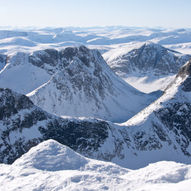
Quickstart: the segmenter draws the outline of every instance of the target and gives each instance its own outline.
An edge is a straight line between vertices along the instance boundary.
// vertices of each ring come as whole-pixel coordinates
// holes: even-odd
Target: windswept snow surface
[[[151,164],[144,168],[136,170],[125,169],[112,163],[99,161],[86,158],[78,154],[66,146],[60,144],[53,140],[48,140],[31,149],[25,154],[11,165],[0,164],[0,190],[7,191],[16,191],[20,190],[24,191],[33,190],[39,191],[56,190],[76,191],[77,190],[130,190],[139,191],[143,190],[148,191],[160,191],[164,190],[173,191],[189,191],[191,186],[191,165],[187,165],[179,163],[162,161],[157,163]]]

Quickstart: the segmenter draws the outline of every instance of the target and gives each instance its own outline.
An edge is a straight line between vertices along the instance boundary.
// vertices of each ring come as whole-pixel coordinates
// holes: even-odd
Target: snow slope
[[[189,191],[191,184],[191,166],[179,163],[162,161],[157,163],[151,164],[143,169],[133,170],[126,169],[111,163],[94,160],[86,158],[78,154],[66,146],[60,144],[53,140],[48,140],[34,147],[11,165],[6,165],[0,164],[0,189],[6,191],[27,190],[96,190],[137,190],[135,191],[145,190],[149,191],[158,190]]]
[[[0,72],[0,87],[5,88],[9,88],[17,92],[24,94],[28,94],[34,103],[50,113],[62,116],[87,117],[95,117],[118,122],[124,122],[153,101],[160,95],[160,92],[149,95],[141,93],[126,83],[113,73],[97,50],[88,49],[83,46],[78,47],[69,47],[61,50],[51,49],[38,50],[33,52],[18,52],[11,55],[3,55],[6,59],[2,59],[4,67]]]
[[[54,139],[58,141],[63,144],[67,145],[72,148],[79,152],[83,153],[87,155],[92,155],[100,146],[108,135],[109,124],[104,121],[93,119],[75,119],[69,118],[65,119],[57,117],[53,115],[49,114],[33,104],[29,98],[24,95],[20,94],[14,92],[9,89],[0,89],[0,162],[7,163],[12,163],[16,159],[20,157],[23,153],[27,152],[30,148],[47,139]]]
[[[176,75],[172,74],[166,75],[162,75],[156,76],[151,73],[148,73],[144,75],[140,75],[139,73],[132,73],[134,74],[129,74],[124,77],[122,77],[125,82],[126,82],[135,88],[142,92],[147,93],[151,93],[151,92],[160,90],[164,91],[167,86],[174,80]]]
[[[90,50],[83,46],[77,47],[69,47],[56,53],[59,55],[57,67],[58,69],[52,76],[50,80],[32,92],[27,94],[34,103],[50,113],[52,113],[61,116],[86,117],[94,117],[108,120],[116,122],[124,122],[157,98],[161,94],[144,94],[138,91],[126,83],[113,73],[97,50]],[[33,64],[35,64],[39,57],[35,57],[35,62],[33,59]],[[50,60],[47,57],[46,60]]]

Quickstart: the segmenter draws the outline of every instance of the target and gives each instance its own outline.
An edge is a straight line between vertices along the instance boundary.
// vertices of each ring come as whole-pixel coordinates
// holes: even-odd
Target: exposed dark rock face
[[[44,140],[51,139],[49,138],[56,140],[61,143],[70,147],[74,150],[79,152],[85,154],[86,156],[91,155],[92,152],[98,151],[98,149],[104,142],[104,141],[108,136],[108,129],[109,125],[106,122],[102,121],[96,121],[96,120],[92,122],[90,121],[72,121],[68,120],[62,121],[61,122],[55,119],[48,123],[46,128],[42,128],[44,127],[39,127],[39,131],[41,132],[43,136],[42,136]]]
[[[33,54],[29,56],[29,62],[30,62],[35,65],[39,67],[42,67],[44,63],[45,64],[50,64],[52,66],[56,66],[58,61],[59,55],[58,51],[54,49],[46,49],[43,51],[37,51],[33,53]],[[38,60],[35,58],[38,57]]]
[[[191,73],[191,60],[189,60],[188,63],[187,63],[182,67],[181,68],[178,73],[177,76],[181,76],[183,78],[187,76],[185,75],[189,75],[190,77]]]
[[[3,68],[6,64],[7,60],[7,56],[3,54],[0,54],[0,70],[3,69]]]
[[[79,59],[81,62],[82,63],[88,67],[90,67],[89,63],[91,62],[95,62],[96,59],[91,57],[93,56],[92,55],[90,50],[84,46],[80,46],[79,48],[75,47],[69,47],[59,51],[55,49],[48,49],[36,51],[29,55],[29,62],[34,65],[41,68],[45,69],[48,73],[53,74],[63,69],[69,65],[72,60],[74,60]],[[97,56],[101,57],[100,53],[97,51],[95,52],[100,55]]]
[[[191,59],[189,62],[182,67],[177,75],[177,77],[181,77],[183,78],[187,77],[186,79],[182,84],[182,90],[186,92],[190,92],[191,90]]]
[[[10,89],[0,89],[0,162],[8,163],[12,163],[15,159],[19,157],[26,152],[33,146],[44,140],[51,139],[57,140],[57,141],[70,147],[79,152],[89,154],[98,150],[101,145],[108,136],[108,130],[109,126],[105,121],[91,120],[84,121],[76,120],[71,120],[59,118],[49,114],[45,112],[39,108],[33,105],[29,98],[23,95],[12,92]]]
[[[14,95],[10,89],[0,89],[0,120],[2,120],[9,117],[14,114],[17,114],[19,110],[26,109],[30,109],[33,105],[32,101],[30,101],[30,99],[23,95],[18,94],[17,96],[16,92]]]
[[[186,102],[180,103],[177,102],[177,103],[172,104],[174,103],[169,104],[169,106],[158,110],[156,114],[157,116],[161,121],[168,129],[169,130],[173,132],[175,137],[176,142],[180,145],[181,149],[184,153],[184,154],[190,156],[191,158],[191,151],[187,150],[188,147],[191,142],[191,103]]]

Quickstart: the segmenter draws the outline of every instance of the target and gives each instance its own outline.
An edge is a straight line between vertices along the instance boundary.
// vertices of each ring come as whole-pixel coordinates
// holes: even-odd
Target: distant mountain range
[[[84,45],[90,48],[95,48],[99,49],[102,53],[106,52],[115,48],[128,47],[132,47],[131,49],[137,45],[142,44],[147,41],[149,41],[163,45],[174,50],[186,53],[190,53],[191,41],[191,30],[187,28],[188,29],[171,29],[173,30],[159,28],[129,27],[116,26],[114,27],[96,27],[82,28],[76,27],[54,28],[22,28],[10,29],[1,27],[0,34],[0,53],[11,53],[19,51],[33,51],[37,49],[57,48],[61,48],[69,46],[77,46]]]

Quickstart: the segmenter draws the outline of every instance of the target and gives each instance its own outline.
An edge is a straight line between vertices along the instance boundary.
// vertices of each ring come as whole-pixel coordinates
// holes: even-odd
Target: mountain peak
[[[112,59],[110,59],[108,63],[115,72],[122,76],[126,76],[128,74],[134,74],[136,73],[140,75],[141,74],[151,74],[159,76],[162,75],[176,74],[181,66],[191,58],[191,56],[189,55],[183,55],[177,52],[164,47],[159,44],[158,44],[151,42],[147,42],[138,48],[132,50],[127,53],[122,54],[116,58]]]
[[[160,48],[158,47],[162,48],[166,48],[164,47],[159,44],[149,41],[148,41],[146,42],[141,46],[144,47],[142,46],[146,47],[155,48]]]

